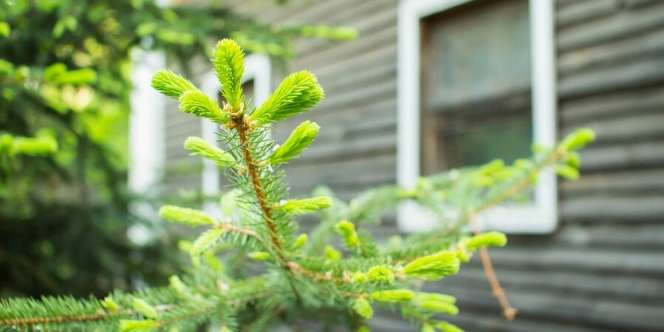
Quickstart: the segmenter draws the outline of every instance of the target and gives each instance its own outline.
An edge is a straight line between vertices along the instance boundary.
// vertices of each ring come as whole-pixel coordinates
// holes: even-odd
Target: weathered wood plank
[[[582,126],[591,128],[596,132],[597,136],[596,144],[606,145],[610,143],[622,143],[632,141],[647,141],[658,140],[664,138],[664,112],[660,113],[626,114],[624,116],[608,119],[599,119],[581,122],[572,123],[571,125],[578,127]],[[561,136],[564,137],[574,130],[573,128],[565,128]]]
[[[661,57],[664,52],[664,29],[657,29],[631,38],[610,43],[602,44],[593,47],[581,48],[560,55],[558,59],[558,71],[561,78],[572,76],[595,69],[621,65],[623,63],[643,61],[643,59]]]
[[[565,29],[573,26],[579,24],[587,23],[593,20],[613,13],[617,8],[615,1],[599,0],[587,0],[572,2],[565,6],[558,9],[556,16],[556,26],[559,32]]]
[[[583,171],[614,170],[628,169],[644,167],[661,167],[664,163],[664,144],[660,141],[650,141],[646,142],[621,144],[613,144],[606,146],[593,147],[592,145],[581,152],[582,162],[581,167]]]
[[[572,293],[578,295],[580,299],[593,300],[603,300],[621,302],[636,302],[646,304],[661,304],[664,300],[664,284],[657,278],[644,278],[637,276],[619,276],[607,275],[600,279],[595,273],[572,271],[544,271],[513,268],[511,269],[498,269],[497,273],[503,286],[508,290],[517,289],[525,291],[546,292],[565,294]],[[470,265],[463,266],[459,276],[449,280],[450,283],[462,284],[468,286],[474,285],[479,288],[488,288],[483,268],[478,263]]]
[[[571,98],[637,87],[643,87],[664,82],[664,58],[653,58],[640,61],[611,67],[589,72],[585,72],[571,77],[561,78],[559,85],[559,94],[561,98]]]
[[[664,26],[664,10],[661,9],[663,4],[660,0],[660,6],[656,8],[651,8],[647,10],[630,10],[626,8],[614,15],[608,16],[574,28],[561,31],[558,34],[556,39],[558,52],[561,54],[571,50],[590,46],[608,42],[614,42],[618,40],[630,38]]]
[[[643,221],[661,223],[664,215],[664,196],[660,195],[647,196],[643,195],[632,195],[623,197],[609,196],[601,196],[579,197],[560,203],[560,209],[562,218],[570,220],[575,220],[601,222],[630,222]]]
[[[300,166],[294,164],[286,168],[290,182],[293,188],[299,191],[307,191],[312,189],[318,185],[337,185],[342,184],[346,186],[353,184],[359,184],[358,187],[367,187],[362,184],[365,176],[368,181],[375,174],[384,174],[387,179],[394,172],[396,163],[394,154],[384,154],[365,158],[356,158],[348,160],[338,161],[328,161],[322,164],[304,164]]]
[[[626,90],[610,93],[592,95],[584,98],[562,100],[560,106],[561,118],[563,127],[568,127],[577,126],[578,123],[585,123],[609,117],[622,116],[633,114],[653,113],[664,112],[664,84],[651,87],[632,87]]]
[[[664,256],[656,252],[630,251],[619,248],[595,248],[539,247],[535,244],[519,246],[513,241],[511,247],[490,251],[495,260],[497,267],[528,269],[535,269],[545,271],[549,270],[572,271],[584,271],[594,273],[607,273],[615,275],[638,275],[646,277],[660,278],[664,276]]]
[[[601,194],[606,195],[645,194],[664,194],[664,170],[660,169],[652,170],[636,170],[613,172],[594,174],[584,174],[579,180],[573,181],[563,181],[560,187],[563,199],[568,200],[578,196],[589,195],[596,195]]]
[[[338,43],[333,47],[325,50],[319,53],[311,53],[297,58],[293,63],[294,67],[302,68],[321,67],[322,65],[345,59],[355,54],[358,54],[381,46],[387,44],[391,44],[395,43],[397,38],[396,17],[396,11],[394,7],[390,11],[380,12],[376,15],[369,16],[367,20],[363,20],[356,25],[359,31],[360,35],[356,40],[342,43]]]
[[[664,224],[660,223],[646,224],[634,224],[620,225],[608,223],[584,224],[575,224],[567,220],[557,234],[551,239],[552,245],[583,247],[610,248],[623,248],[626,250],[640,250],[644,252],[662,252],[664,249]]]
[[[535,292],[530,290],[525,292],[515,289],[510,289],[509,293],[510,299],[514,306],[520,309],[519,315],[524,318],[531,319],[557,321],[573,321],[578,324],[595,328],[603,328],[609,331],[661,331],[661,313],[664,308],[660,305],[656,306],[593,299],[579,298],[576,294],[564,293]],[[462,311],[466,308],[473,310],[480,310],[486,312],[497,312],[497,304],[488,289],[478,289],[477,287],[445,286],[449,293],[458,297],[458,303]]]

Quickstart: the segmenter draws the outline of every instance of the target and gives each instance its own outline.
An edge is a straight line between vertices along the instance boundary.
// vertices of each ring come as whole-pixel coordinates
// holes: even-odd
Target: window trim
[[[397,157],[397,179],[400,186],[410,189],[414,187],[420,174],[420,70],[421,44],[420,21],[424,18],[476,0],[401,0],[399,4],[398,25],[398,130]],[[555,66],[554,9],[553,1],[529,0],[532,73],[533,143],[549,146],[554,146],[556,139],[556,85]],[[535,190],[535,203],[525,206],[497,207],[483,213],[477,221],[481,229],[495,229],[512,233],[544,234],[554,231],[558,223],[557,198],[557,184],[555,174],[552,170],[545,170],[541,174]],[[435,225],[432,216],[413,202],[405,202],[399,205],[397,216],[399,227],[406,232],[427,231]]]
[[[242,79],[242,83],[254,79],[254,104],[258,105],[268,98],[271,92],[271,76],[272,72],[270,59],[267,55],[261,54],[253,54],[245,57],[245,62],[244,75]],[[220,181],[220,170],[211,160],[203,160],[203,169],[201,179],[201,186],[202,192],[205,197],[213,196],[221,194]],[[211,71],[202,78],[201,89],[203,92],[211,96],[216,96],[221,87],[219,82],[215,73]],[[218,145],[216,134],[218,129],[218,125],[206,119],[201,119],[201,132],[202,138],[209,142],[213,142]],[[204,204],[204,208],[208,213],[219,215],[218,203],[214,202],[208,202]]]
[[[165,114],[166,98],[151,87],[152,76],[158,70],[166,66],[166,56],[161,52],[151,52],[137,49],[132,51],[132,81],[134,86],[131,92],[130,99],[129,140],[130,163],[128,175],[128,186],[132,192],[145,194],[154,189],[163,176],[165,157]]]

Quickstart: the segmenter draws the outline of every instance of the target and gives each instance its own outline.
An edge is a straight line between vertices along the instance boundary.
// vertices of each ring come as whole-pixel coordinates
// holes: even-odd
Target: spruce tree
[[[502,202],[517,199],[534,184],[540,171],[552,166],[564,177],[577,178],[579,165],[578,150],[594,139],[591,130],[578,130],[556,147],[538,148],[531,158],[518,160],[510,165],[497,161],[481,167],[453,171],[420,180],[415,189],[408,190],[394,186],[375,188],[348,202],[341,201],[329,189],[321,188],[311,197],[290,197],[282,167],[309,147],[315,139],[320,126],[310,121],[302,122],[280,146],[270,136],[271,125],[311,110],[325,95],[312,72],[303,71],[288,75],[263,104],[253,109],[246,103],[241,84],[244,52],[233,40],[225,39],[217,43],[212,60],[225,100],[221,106],[184,78],[171,71],[160,71],[154,76],[153,87],[165,95],[177,99],[183,112],[214,121],[219,126],[218,137],[221,147],[196,137],[188,138],[183,146],[193,154],[211,160],[222,169],[235,188],[222,197],[223,217],[216,218],[202,211],[174,206],[163,206],[159,213],[164,220],[200,230],[194,241],[182,243],[181,248],[191,256],[192,264],[185,274],[170,277],[168,286],[129,292],[116,292],[103,299],[77,299],[69,297],[44,297],[40,299],[6,299],[0,301],[0,326],[10,330],[32,329],[51,330],[189,331],[210,323],[222,331],[266,331],[278,321],[294,324],[304,318],[345,325],[354,330],[366,331],[377,307],[395,311],[425,331],[462,331],[444,319],[459,312],[453,296],[421,291],[421,284],[441,280],[458,272],[474,253],[491,246],[506,246],[506,236],[499,232],[470,233],[469,224],[477,214]],[[437,217],[437,228],[424,234],[415,234],[380,244],[369,232],[371,225],[403,201],[417,202]],[[316,213],[321,221],[310,233],[300,233],[297,216]]]

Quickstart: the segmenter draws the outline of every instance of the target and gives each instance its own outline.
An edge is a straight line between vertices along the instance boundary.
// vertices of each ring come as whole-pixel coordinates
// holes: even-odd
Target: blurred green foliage
[[[235,35],[249,51],[266,53],[284,59],[292,54],[291,38],[298,36],[344,39],[355,36],[352,30],[310,26],[273,27],[236,14],[221,6],[199,2],[194,6],[160,6],[151,0],[0,0],[0,141],[0,215],[0,295],[29,295],[63,293],[82,295],[103,294],[114,288],[126,288],[137,280],[147,282],[173,272],[175,261],[166,258],[174,246],[166,238],[140,247],[127,240],[127,229],[133,224],[142,221],[128,213],[130,197],[125,188],[128,153],[128,126],[131,61],[130,52],[136,48],[163,50],[171,60],[186,66],[188,60],[198,55],[208,56],[209,39]],[[21,140],[47,140],[55,145],[47,153],[12,153],[12,145]]]

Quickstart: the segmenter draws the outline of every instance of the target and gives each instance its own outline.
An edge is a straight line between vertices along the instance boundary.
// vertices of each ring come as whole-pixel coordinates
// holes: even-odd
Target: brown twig
[[[286,262],[282,255],[282,244],[277,232],[276,226],[272,216],[272,210],[270,205],[267,201],[265,192],[263,190],[257,167],[254,161],[249,144],[248,135],[250,128],[244,120],[243,116],[233,117],[234,127],[238,133],[242,153],[245,160],[247,171],[266,225],[268,229],[271,241],[274,246],[277,253],[282,262]]]
[[[510,305],[505,289],[501,285],[493,266],[492,260],[486,248],[480,248],[480,257],[485,275],[491,287],[493,295],[495,296],[501,306],[504,317],[509,320],[513,320],[519,310]],[[530,178],[536,171],[532,171],[520,181],[516,183],[511,187],[497,196],[474,209],[468,214],[469,218],[469,222],[473,227],[476,234],[480,231],[478,226],[474,222],[477,215],[481,212],[496,206],[521,192],[531,184]],[[561,149],[555,149],[548,157],[544,159],[534,167],[534,170],[540,170],[555,162],[564,155],[565,151]]]
[[[104,312],[98,312],[93,314],[77,315],[65,315],[45,317],[36,317],[16,318],[0,320],[0,326],[29,326],[43,324],[56,324],[80,322],[92,322],[106,319],[109,317],[129,314],[129,312],[118,312],[114,313]]]

